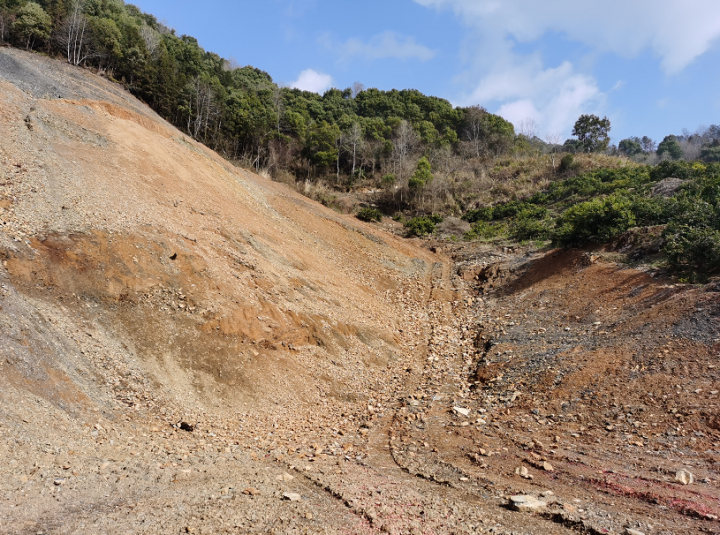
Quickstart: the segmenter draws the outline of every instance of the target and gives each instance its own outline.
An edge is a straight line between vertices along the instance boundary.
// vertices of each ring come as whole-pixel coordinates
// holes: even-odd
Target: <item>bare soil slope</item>
[[[236,168],[173,128],[119,87],[92,74],[40,56],[0,48],[0,529],[0,533],[433,533],[718,533],[720,435],[718,417],[718,293],[683,285],[579,251],[528,254],[466,245],[440,254],[311,202],[284,186]],[[512,506],[516,493],[541,500],[528,506]],[[688,486],[674,480],[681,468],[694,475]]]

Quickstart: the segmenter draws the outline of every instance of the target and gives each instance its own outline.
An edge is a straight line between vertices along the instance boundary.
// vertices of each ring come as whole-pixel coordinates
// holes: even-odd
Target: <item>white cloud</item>
[[[569,62],[565,62],[556,68],[543,68],[542,63],[536,55],[529,58],[509,58],[515,62],[513,66],[504,63],[502,69],[497,69],[484,77],[473,91],[463,99],[467,104],[496,102],[499,106],[497,113],[516,125],[526,119],[532,119],[538,123],[544,132],[562,133],[567,134],[571,126],[580,114],[588,112],[597,112],[604,101],[604,95],[600,90],[592,77],[577,73]]]
[[[289,87],[296,88],[301,90],[313,92],[321,94],[332,87],[333,79],[330,75],[318,72],[312,69],[307,69],[301,72],[297,80],[289,84]]]
[[[662,68],[668,76],[678,73],[713,46],[720,35],[720,3],[716,0],[584,0],[547,0],[540,2],[533,0],[413,0],[419,4],[436,9],[451,8],[471,30],[465,44],[464,55],[470,66],[458,79],[468,90],[458,103],[485,105],[515,123],[529,118],[538,122],[543,131],[567,134],[576,118],[583,113],[600,113],[606,97],[593,76],[578,71],[576,66],[566,61],[557,66],[545,66],[539,54],[520,55],[515,47],[516,43],[530,44],[549,34],[558,34],[589,49],[591,57],[608,51],[630,59],[650,50],[659,60]],[[617,83],[610,91],[621,89],[623,83]]]
[[[547,0],[540,2],[531,0],[414,0],[419,4],[430,7],[451,8],[470,26],[504,37],[510,36],[520,42],[532,42],[548,32],[557,32],[575,41],[583,43],[600,52],[613,52],[625,57],[634,57],[646,50],[650,50],[661,59],[661,64],[666,74],[676,74],[698,57],[708,51],[720,36],[720,3],[716,0],[607,0]]]
[[[469,89],[457,104],[482,104],[516,124],[529,118],[539,123],[542,132],[568,134],[576,118],[583,113],[601,113],[606,97],[593,76],[579,72],[574,65],[566,61],[557,66],[545,66],[539,54],[520,55],[515,47],[516,43],[531,44],[546,35],[555,34],[582,45],[590,51],[590,57],[610,52],[630,59],[648,51],[657,57],[664,72],[668,75],[677,74],[717,43],[720,36],[720,2],[715,0],[593,0],[443,0],[414,0],[417,4],[438,9],[452,9],[471,30],[465,42],[463,56],[469,64],[469,69],[455,80]],[[619,90],[623,84],[619,81],[610,91]]]
[[[435,57],[436,52],[421,44],[417,43],[413,37],[403,35],[390,31],[386,31],[371,38],[367,43],[356,38],[352,38],[343,43],[334,42],[328,35],[324,36],[321,40],[326,47],[336,52],[344,61],[354,57],[360,57],[371,60],[391,58],[404,60],[409,59],[417,59],[421,61],[426,61]]]

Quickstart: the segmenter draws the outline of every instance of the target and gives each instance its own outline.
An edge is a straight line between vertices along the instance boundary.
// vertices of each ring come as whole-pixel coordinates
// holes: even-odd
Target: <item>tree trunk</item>
[[[352,171],[352,175],[353,179],[355,177],[356,163],[356,150],[357,144],[354,143],[353,146],[353,156]]]

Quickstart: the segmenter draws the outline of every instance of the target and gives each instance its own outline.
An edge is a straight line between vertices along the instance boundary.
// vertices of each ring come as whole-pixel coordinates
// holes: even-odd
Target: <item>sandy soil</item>
[[[283,186],[236,168],[170,126],[120,88],[88,72],[19,51],[0,48],[0,460],[0,532],[5,533],[646,533],[720,533],[718,298],[715,286],[690,287],[639,266],[628,268],[607,251],[495,251],[481,245],[448,246],[398,238],[386,230],[328,210]],[[538,499],[518,512],[516,494]],[[692,484],[675,480],[681,469],[692,475]]]

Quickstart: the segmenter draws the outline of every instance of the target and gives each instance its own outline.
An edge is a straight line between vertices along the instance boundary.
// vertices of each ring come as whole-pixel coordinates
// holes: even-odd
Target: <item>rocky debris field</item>
[[[383,229],[325,209],[282,186],[237,169],[167,125],[120,88],[87,72],[19,51],[0,49],[0,377],[0,534],[180,533],[629,534],[720,533],[719,298],[716,285],[680,285],[659,271],[615,263],[612,251],[539,251],[401,240]]]

